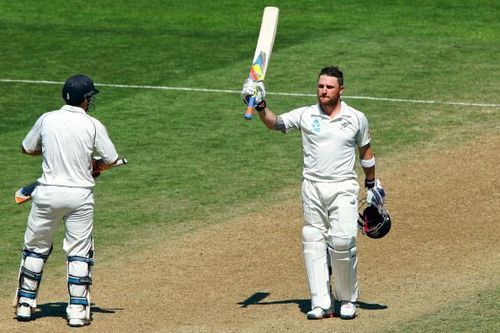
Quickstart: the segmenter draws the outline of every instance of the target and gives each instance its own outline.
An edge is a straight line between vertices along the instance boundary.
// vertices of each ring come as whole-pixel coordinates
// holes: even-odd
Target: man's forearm
[[[258,113],[261,120],[268,129],[275,129],[276,120],[276,116],[266,107],[265,109],[259,112]]]
[[[363,168],[364,174],[365,174],[365,178],[369,180],[374,180],[375,178],[375,167],[371,167],[369,168]]]

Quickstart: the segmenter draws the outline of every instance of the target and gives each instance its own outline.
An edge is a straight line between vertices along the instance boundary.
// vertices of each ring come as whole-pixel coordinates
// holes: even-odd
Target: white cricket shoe
[[[86,312],[86,308],[82,305],[70,304],[66,309],[66,310],[68,325],[72,327],[80,327],[91,324],[90,323],[90,318]]]
[[[68,325],[72,327],[81,327],[87,325],[91,324],[90,323],[88,320],[84,319],[77,319],[73,318],[75,319],[69,319],[68,321]]]
[[[346,301],[342,301],[340,309],[340,318],[343,319],[353,319],[356,315],[356,307],[352,302]]]
[[[328,318],[330,318],[334,316],[334,312],[330,309],[325,310],[320,307],[315,307],[315,308],[308,312],[307,315],[307,319],[314,320]]]
[[[16,317],[18,321],[27,321],[31,320],[31,315],[32,309],[30,305],[26,303],[21,303],[17,306],[16,311]]]

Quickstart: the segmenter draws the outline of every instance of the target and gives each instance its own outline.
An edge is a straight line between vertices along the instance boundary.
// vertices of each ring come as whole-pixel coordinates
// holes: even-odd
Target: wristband
[[[267,104],[266,104],[265,100],[263,100],[260,102],[256,105],[255,104],[255,109],[257,112],[261,112],[262,111],[266,108]]]
[[[373,156],[372,158],[367,160],[362,159],[361,158],[360,163],[363,168],[370,168],[375,166],[375,157]]]
[[[375,185],[376,180],[374,179],[371,180],[365,179],[365,187],[369,189],[373,188]]]

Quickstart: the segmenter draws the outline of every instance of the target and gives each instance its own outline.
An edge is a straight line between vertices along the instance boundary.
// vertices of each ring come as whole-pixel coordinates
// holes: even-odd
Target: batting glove
[[[367,200],[366,198],[368,205],[376,206],[383,205],[384,205],[385,192],[379,180],[377,179],[373,179],[375,180],[365,180],[365,186],[367,189]]]
[[[248,100],[251,96],[255,96],[255,103],[256,105],[260,103],[265,99],[266,93],[265,87],[263,82],[261,81],[254,81],[248,78],[244,81],[241,93],[241,97],[244,103],[248,105]]]

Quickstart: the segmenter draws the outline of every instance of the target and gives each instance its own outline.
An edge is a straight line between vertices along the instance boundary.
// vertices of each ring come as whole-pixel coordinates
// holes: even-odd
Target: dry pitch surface
[[[500,144],[500,136],[480,139],[464,148],[414,156],[412,160],[387,162],[379,168],[379,174],[389,194],[388,205],[395,224],[391,233],[383,240],[373,240],[360,236],[358,244],[361,293],[357,320],[345,321],[335,318],[318,321],[307,321],[304,316],[310,305],[302,258],[300,233],[302,222],[298,192],[297,198],[261,213],[214,225],[146,249],[119,263],[95,266],[93,295],[94,311],[92,324],[79,330],[90,332],[339,332],[370,332],[429,313],[446,304],[475,295],[482,289],[498,285],[500,244],[493,226],[500,207],[498,164],[494,152]],[[18,323],[14,318],[10,299],[1,299],[0,332],[68,332],[64,317],[66,294],[64,276],[53,279],[47,278],[42,285],[39,308],[32,323]]]

